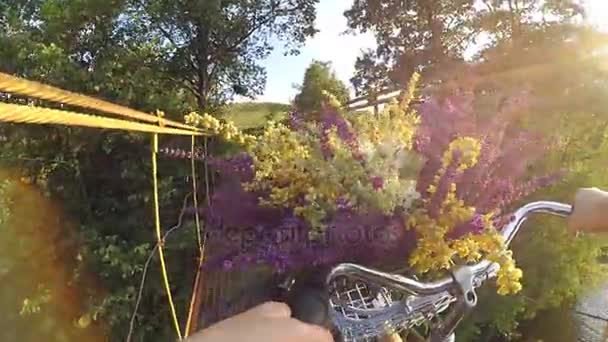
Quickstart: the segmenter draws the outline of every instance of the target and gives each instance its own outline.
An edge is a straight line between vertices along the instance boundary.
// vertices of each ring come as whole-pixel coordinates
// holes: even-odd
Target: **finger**
[[[396,333],[392,333],[384,336],[379,339],[380,342],[403,342],[403,341],[400,335]]]
[[[327,330],[319,326],[310,325],[311,329],[315,332],[311,332],[312,337],[309,341],[320,342],[334,342],[334,340],[332,334]]]
[[[295,319],[291,319],[294,327],[294,331],[297,332],[297,336],[302,337],[301,341],[314,342],[334,342],[333,337],[331,333],[327,330],[322,327],[305,323]]]
[[[268,302],[255,307],[247,312],[249,313],[270,318],[287,318],[291,316],[291,311],[288,305],[278,302]]]
[[[582,230],[592,232],[608,231],[608,192],[603,191],[596,188],[584,188],[577,191],[574,202],[573,208],[573,212],[570,216],[568,222],[570,230]]]

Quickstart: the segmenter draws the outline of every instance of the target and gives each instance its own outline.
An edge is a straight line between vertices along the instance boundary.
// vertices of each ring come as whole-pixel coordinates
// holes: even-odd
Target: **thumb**
[[[323,327],[306,323],[300,321],[295,319],[291,319],[292,323],[293,331],[294,336],[300,337],[302,339],[295,339],[298,341],[321,342],[333,342],[334,340],[332,334],[327,330]]]
[[[247,314],[258,315],[263,317],[272,318],[289,318],[291,315],[291,311],[288,305],[278,302],[268,302],[257,306],[247,311]]]

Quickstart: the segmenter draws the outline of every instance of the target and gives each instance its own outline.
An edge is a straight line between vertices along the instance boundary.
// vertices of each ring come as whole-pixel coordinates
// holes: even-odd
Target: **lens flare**
[[[0,170],[0,281],[2,285],[0,293],[0,306],[3,312],[0,316],[0,340],[23,341],[103,341],[103,328],[82,314],[86,312],[83,299],[85,293],[95,293],[94,280],[84,274],[79,274],[79,279],[75,279],[74,270],[78,269],[77,244],[78,239],[65,239],[67,234],[76,237],[74,229],[58,205],[53,202],[25,179],[20,178],[15,171]]]

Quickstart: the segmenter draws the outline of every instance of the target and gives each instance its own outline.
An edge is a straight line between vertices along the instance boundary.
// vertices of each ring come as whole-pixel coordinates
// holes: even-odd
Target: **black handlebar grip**
[[[328,313],[328,298],[323,289],[314,287],[301,287],[293,290],[289,295],[286,302],[289,306],[292,313],[292,317],[297,319],[306,323],[317,325],[328,328],[330,325],[330,321]]]
[[[279,289],[276,299],[285,303],[291,308],[291,317],[306,323],[316,325],[332,330],[332,323],[329,314],[329,295],[325,287],[325,278],[328,271],[314,266],[313,268],[301,271],[296,274],[289,274],[278,279]]]

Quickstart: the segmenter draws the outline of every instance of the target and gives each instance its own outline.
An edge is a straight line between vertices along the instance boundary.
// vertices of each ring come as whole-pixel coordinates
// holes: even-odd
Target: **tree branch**
[[[278,10],[279,5],[280,3],[273,5],[266,15],[262,16],[260,20],[256,23],[241,37],[237,41],[223,49],[218,49],[218,54],[233,52],[240,45],[248,39],[257,31],[262,27],[270,22],[274,18],[280,15],[286,15],[295,12],[301,8],[297,6],[291,8],[282,10]],[[277,15],[277,10],[279,12]],[[226,35],[230,36],[231,34]]]
[[[483,0],[483,2],[486,6],[486,7],[489,11],[490,13],[494,13],[495,11],[495,9],[486,1],[488,0]]]
[[[258,30],[264,25],[268,23],[273,17],[271,13],[270,15],[266,16],[262,21],[255,25],[247,32],[235,42],[229,46],[223,48],[219,48],[217,55],[227,52],[233,52],[239,46],[248,39]],[[232,34],[228,34],[228,36]]]
[[[451,26],[453,22],[457,19],[457,16],[452,16],[450,20],[446,25],[445,28],[449,30],[450,28],[451,30]]]
[[[207,106],[207,102],[209,86],[210,81],[208,67],[210,59],[209,44],[210,33],[208,25],[207,27],[203,22],[197,24],[196,29],[196,36],[195,43],[197,44],[197,48],[195,57],[199,67],[197,71],[198,77],[198,81],[196,85],[197,92],[195,94],[198,99],[198,109],[203,112]]]
[[[196,94],[196,82],[186,77],[182,78],[181,81],[169,75],[164,76],[171,81],[177,83],[181,83],[189,90],[194,94]]]
[[[508,4],[510,15],[511,36],[511,40],[513,41],[517,39],[519,35],[519,27],[518,22],[516,25],[516,14],[515,9],[514,9],[512,0],[508,0]]]
[[[256,13],[254,16],[252,27],[233,43],[229,45],[227,41],[230,37],[236,35],[236,30],[226,35],[223,40],[223,44],[228,46],[219,46],[210,56],[211,59],[216,60],[208,74],[209,80],[214,79],[216,73],[223,61],[229,59],[239,46],[247,40],[257,31],[272,20],[277,15],[276,11],[280,4],[280,3],[273,3],[266,14],[258,18]],[[298,10],[298,6],[281,11],[283,15],[291,13]]]
[[[462,44],[473,36],[479,33],[482,30],[479,28],[475,28],[474,30],[460,39],[455,45],[461,48],[462,48]]]
[[[177,50],[181,48],[174,39],[170,32],[165,29],[160,22],[160,20],[154,18],[147,10],[145,5],[142,1],[138,1],[138,3],[149,17],[151,23],[153,23],[161,33],[171,44]],[[192,62],[190,58],[186,58],[189,65],[194,71],[198,71],[197,65]]]
[[[216,71],[218,70],[220,63],[214,63],[209,72],[209,79],[214,79],[214,78],[216,75]]]

